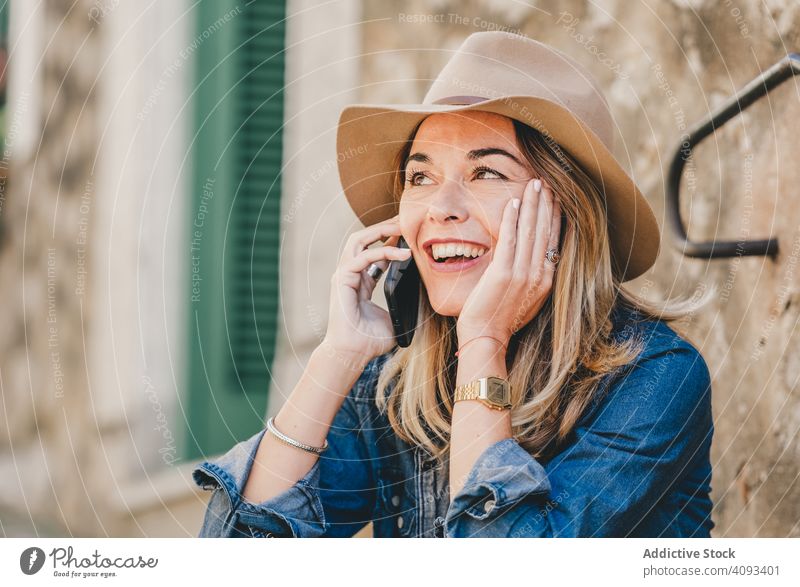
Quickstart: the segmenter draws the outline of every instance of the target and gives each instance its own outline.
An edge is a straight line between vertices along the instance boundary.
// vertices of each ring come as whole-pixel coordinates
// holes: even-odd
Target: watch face
[[[506,405],[510,403],[510,401],[507,382],[501,379],[490,377],[487,382],[487,400],[496,405]]]

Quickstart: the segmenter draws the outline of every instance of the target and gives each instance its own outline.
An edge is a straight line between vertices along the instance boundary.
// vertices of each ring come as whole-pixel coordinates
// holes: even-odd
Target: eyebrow
[[[503,149],[495,147],[487,147],[489,148],[484,148],[472,150],[467,153],[467,158],[471,160],[477,160],[490,155],[502,155],[509,158],[522,167],[526,166],[515,156],[509,152]],[[423,163],[432,163],[431,158],[426,154],[421,152],[417,152],[410,155],[406,160],[404,166],[407,166],[410,161],[417,161]]]

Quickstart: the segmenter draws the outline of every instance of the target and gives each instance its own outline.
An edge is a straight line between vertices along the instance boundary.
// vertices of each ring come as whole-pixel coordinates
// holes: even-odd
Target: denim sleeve
[[[692,460],[708,450],[713,429],[711,410],[711,383],[707,365],[697,350],[683,340],[679,345],[646,350],[611,381],[607,394],[589,419],[582,418],[575,429],[575,441],[544,466],[511,438],[501,440],[487,448],[476,461],[463,487],[454,498],[445,519],[446,535],[453,537],[599,537],[627,535],[684,472]]]
[[[212,492],[199,535],[203,537],[345,537],[353,535],[370,521],[376,498],[375,484],[357,410],[355,395],[365,392],[365,386],[374,385],[377,367],[374,359],[367,367],[344,401],[332,424],[327,439],[329,447],[317,460],[304,477],[280,494],[260,503],[252,503],[241,496],[260,442],[266,429],[239,443],[218,459],[202,462],[192,473],[194,483]]]

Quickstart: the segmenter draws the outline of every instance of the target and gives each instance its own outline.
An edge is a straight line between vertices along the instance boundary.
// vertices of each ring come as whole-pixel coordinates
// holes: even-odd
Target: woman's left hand
[[[555,265],[546,259],[546,251],[551,248],[559,249],[561,207],[550,188],[541,179],[533,179],[526,185],[519,208],[512,205],[516,198],[509,200],[504,210],[497,243],[491,262],[467,299],[457,321],[457,329],[459,345],[479,335],[490,335],[508,343],[510,336],[535,317],[551,292]]]

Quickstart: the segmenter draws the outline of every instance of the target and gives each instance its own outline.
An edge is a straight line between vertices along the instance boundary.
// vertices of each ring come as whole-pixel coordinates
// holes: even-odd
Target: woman
[[[622,284],[649,269],[658,253],[659,230],[647,202],[611,154],[612,125],[606,102],[590,75],[573,60],[537,41],[502,32],[473,33],[447,63],[420,106],[352,106],[341,115],[338,139],[339,152],[363,152],[365,156],[339,157],[340,173],[350,205],[367,227],[350,236],[333,277],[328,331],[294,390],[267,428],[194,471],[195,482],[213,491],[200,536],[351,536],[371,520],[375,536],[497,537],[562,536],[709,536],[712,529],[709,450],[713,431],[708,368],[697,350],[665,324],[698,306],[658,311],[622,288]],[[370,301],[380,271],[412,255],[420,273],[418,325],[408,348],[395,345],[390,315]],[[396,247],[401,235],[410,249]]]

